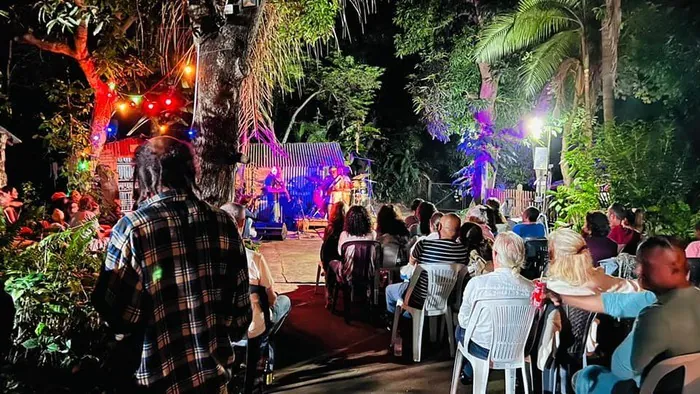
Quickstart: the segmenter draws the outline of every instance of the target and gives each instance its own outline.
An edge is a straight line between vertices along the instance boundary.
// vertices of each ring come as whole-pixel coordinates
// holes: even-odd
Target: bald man
[[[409,279],[416,264],[423,264],[446,263],[462,264],[466,265],[468,261],[468,252],[466,246],[457,242],[461,225],[461,220],[456,214],[446,214],[441,218],[437,228],[439,239],[423,239],[416,244],[411,254],[409,262],[409,271],[402,270],[402,275]],[[386,291],[387,312],[391,315],[395,312],[396,306],[396,301],[404,295],[408,287],[408,282],[388,285]]]
[[[639,386],[642,377],[653,365],[666,358],[692,353],[700,352],[700,337],[697,333],[700,328],[700,291],[688,282],[688,265],[681,245],[677,240],[667,237],[652,237],[641,244],[637,252],[639,284],[648,291],[637,293],[604,293],[600,295],[580,297],[559,295],[554,293],[548,294],[555,303],[561,303],[598,313],[604,313],[617,318],[637,318],[633,330],[613,353],[610,370],[600,366],[590,366],[575,375],[572,382],[578,394],[632,392]]]

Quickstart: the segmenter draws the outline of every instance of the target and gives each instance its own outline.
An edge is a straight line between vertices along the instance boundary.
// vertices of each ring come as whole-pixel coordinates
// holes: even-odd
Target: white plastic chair
[[[505,370],[506,380],[506,394],[515,394],[515,374],[517,367],[522,369],[525,393],[529,393],[528,378],[525,368],[524,354],[526,343],[536,312],[536,308],[530,304],[529,298],[503,298],[477,301],[473,308],[465,332],[464,343],[458,343],[458,350],[455,360],[451,385],[451,394],[456,393],[463,362],[463,356],[467,358],[474,370],[473,383],[473,393],[485,394],[487,389],[489,372],[490,369],[500,369]],[[492,330],[492,340],[487,360],[481,360],[471,355],[468,351],[468,344],[478,321],[483,318],[482,314],[483,310],[488,310],[491,316]]]
[[[397,301],[392,330],[392,337],[391,341],[392,347],[396,342],[399,319],[402,313],[406,311],[411,314],[413,326],[413,362],[420,362],[424,321],[426,317],[433,317],[444,316],[447,330],[450,349],[450,354],[454,356],[454,341],[451,310],[448,305],[449,296],[457,280],[458,274],[463,265],[459,264],[418,264],[412,276],[405,296]],[[424,281],[418,281],[422,275],[427,277],[427,286],[423,288]]]
[[[682,394],[700,393],[700,353],[692,354],[674,357],[662,361],[653,367],[642,383],[641,387],[640,394],[653,394],[663,377],[680,367],[685,367],[685,372],[684,376]]]

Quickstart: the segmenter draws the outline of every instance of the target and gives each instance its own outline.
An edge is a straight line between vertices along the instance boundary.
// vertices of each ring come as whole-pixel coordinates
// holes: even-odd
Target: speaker
[[[286,224],[282,223],[278,223],[270,222],[265,223],[257,222],[254,227],[257,233],[261,239],[272,240],[285,240],[287,235],[287,228]]]

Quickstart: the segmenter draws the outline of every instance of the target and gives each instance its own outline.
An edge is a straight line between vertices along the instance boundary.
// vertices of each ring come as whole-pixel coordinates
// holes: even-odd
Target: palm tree
[[[521,71],[524,87],[531,96],[538,95],[549,83],[561,93],[567,77],[574,72],[578,97],[582,96],[585,108],[592,119],[593,101],[591,90],[591,81],[589,43],[587,36],[588,30],[587,0],[520,0],[516,10],[511,13],[496,17],[485,29],[481,39],[477,46],[475,56],[477,62],[492,63],[509,55],[525,50],[530,50],[530,54],[525,58]]]
[[[621,0],[605,0],[606,6],[606,13],[601,26],[602,43],[601,48],[602,93],[603,97],[603,111],[604,123],[609,126],[614,120],[614,88],[616,76],[617,60],[617,49],[619,40],[621,23]]]

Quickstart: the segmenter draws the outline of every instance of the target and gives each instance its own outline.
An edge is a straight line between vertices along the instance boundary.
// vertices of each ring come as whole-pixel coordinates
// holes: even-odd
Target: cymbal
[[[370,176],[371,175],[366,173],[364,174],[360,174],[352,178],[352,180],[362,180]]]

